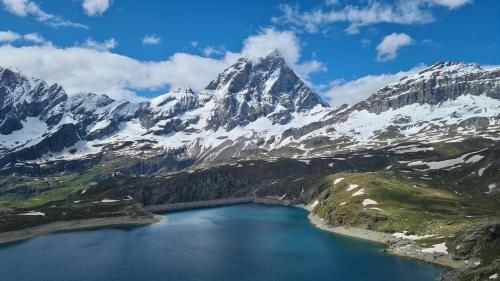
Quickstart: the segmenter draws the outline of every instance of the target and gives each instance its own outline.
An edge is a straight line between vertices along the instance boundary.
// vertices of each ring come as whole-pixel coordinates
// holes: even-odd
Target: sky
[[[256,58],[278,49],[295,72],[329,103],[335,105],[358,102],[388,83],[393,83],[403,76],[414,73],[439,61],[458,61],[491,66],[500,64],[500,0],[403,0],[399,1],[369,0],[348,1],[338,0],[315,0],[292,1],[283,0],[221,1],[192,0],[186,1],[116,0],[0,0],[0,66],[12,68],[25,74],[61,84],[70,95],[80,92],[93,92],[119,99],[142,100],[162,94],[174,87],[187,86],[200,91],[225,68],[242,56]]]

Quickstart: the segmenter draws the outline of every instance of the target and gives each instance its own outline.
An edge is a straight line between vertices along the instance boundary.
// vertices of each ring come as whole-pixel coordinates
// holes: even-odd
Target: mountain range
[[[246,159],[284,157],[296,158],[330,156],[343,151],[382,147],[407,142],[428,142],[456,141],[473,135],[493,139],[500,137],[500,69],[484,69],[476,64],[439,62],[415,74],[382,88],[360,103],[332,108],[292,71],[278,51],[274,51],[265,57],[256,59],[242,58],[225,70],[202,91],[196,92],[190,88],[178,88],[148,101],[135,103],[123,100],[114,100],[105,95],[84,93],[69,96],[59,84],[49,85],[43,80],[28,77],[5,68],[0,68],[0,173],[7,174],[14,172],[40,173],[40,165],[95,158],[107,154],[145,159],[161,156],[169,162],[153,172],[170,172],[190,167],[205,166],[234,159]]]

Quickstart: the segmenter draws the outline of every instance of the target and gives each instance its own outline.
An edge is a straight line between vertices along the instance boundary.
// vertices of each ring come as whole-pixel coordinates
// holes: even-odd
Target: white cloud
[[[328,6],[335,5],[339,4],[339,0],[325,0],[324,2],[326,3],[324,4]]]
[[[82,6],[86,15],[90,16],[94,16],[103,14],[109,7],[111,1],[109,0],[84,0],[82,4]]]
[[[15,15],[21,17],[32,16],[38,21],[46,24],[53,27],[66,27],[89,28],[82,24],[73,22],[52,14],[46,12],[41,9],[38,4],[33,1],[27,0],[1,0],[6,10]]]
[[[202,51],[204,56],[208,57],[224,55],[225,53],[224,49],[223,48],[219,48],[211,46],[206,46]]]
[[[24,40],[32,42],[36,44],[43,44],[48,42],[39,34],[37,33],[28,33],[30,34],[25,34],[23,37]]]
[[[161,38],[153,34],[149,35],[146,35],[142,40],[142,44],[145,45],[156,45],[160,43],[161,42]]]
[[[426,67],[425,65],[420,65],[407,71],[401,71],[396,73],[376,75],[368,75],[351,81],[337,80],[333,81],[330,86],[331,86],[323,95],[328,99],[329,103],[333,106],[341,105],[346,103],[352,105],[362,101],[378,90],[389,84],[396,82],[403,77],[417,73]]]
[[[306,83],[310,84],[308,80],[311,73],[326,71],[327,67],[323,64],[320,62],[316,60],[310,60],[312,61],[307,61],[303,63],[292,65],[292,67],[298,76],[305,80]]]
[[[88,38],[82,46],[88,48],[100,51],[108,51],[113,49],[118,46],[118,42],[113,38],[111,38],[102,42],[100,42],[96,41],[91,38]]]
[[[471,0],[407,0],[403,1],[386,2],[372,1],[362,1],[357,5],[347,5],[341,8],[336,8],[337,5],[327,5],[308,11],[303,12],[299,10],[298,6],[284,5],[281,6],[282,15],[272,19],[275,24],[293,25],[311,33],[317,33],[322,28],[330,24],[337,23],[347,23],[346,32],[350,34],[358,33],[361,27],[371,25],[382,23],[403,24],[407,25],[414,24],[424,24],[434,21],[432,8],[437,6],[455,9],[473,1]]]
[[[20,39],[21,37],[18,33],[10,31],[0,31],[0,43],[10,43]]]
[[[300,56],[300,47],[299,40],[293,32],[287,31],[280,32],[270,28],[265,29],[259,34],[248,37],[243,44],[242,54],[247,56],[250,58],[256,58],[265,56],[273,51],[277,49],[289,64],[296,64]]]
[[[455,9],[465,5],[473,2],[473,0],[429,0],[428,2],[431,4],[433,4],[446,7],[450,9]]]
[[[24,36],[15,32],[11,31],[0,31],[0,44],[5,43],[10,43],[21,40],[27,41],[36,44],[51,44],[51,43],[45,40],[42,36],[37,33],[29,33],[24,35]]]
[[[397,57],[397,53],[399,49],[405,46],[411,45],[413,43],[413,39],[408,35],[404,33],[392,33],[392,34],[385,36],[381,42],[377,47],[377,61],[386,61],[393,60]]]
[[[270,28],[266,28],[261,31],[261,33],[251,36],[244,40],[243,46],[241,54],[250,58],[256,58],[265,56],[275,50],[279,51],[286,61],[297,73],[302,78],[307,80],[311,73],[321,71],[323,71],[327,68],[317,60],[313,60],[301,63],[299,63],[301,49],[301,45],[299,40],[295,33],[291,31],[280,31]]]
[[[228,51],[218,59],[183,53],[176,53],[164,60],[158,61],[142,61],[110,52],[111,47],[116,46],[116,41],[97,42],[91,39],[81,46],[62,48],[50,45],[32,46],[18,48],[7,44],[0,47],[0,66],[17,69],[28,75],[44,79],[51,83],[59,83],[71,94],[86,91],[109,95],[114,98],[137,98],[133,91],[148,90],[156,90],[168,87],[190,86],[197,90],[201,90],[225,68],[236,61],[242,55],[252,56],[267,55],[266,51],[277,49],[282,51],[291,65],[301,77],[307,78],[310,73],[324,69],[323,65],[315,60],[299,63],[300,49],[300,43],[293,33],[283,33],[272,30],[264,30],[260,33],[249,37],[243,44],[242,51],[237,53]],[[266,44],[266,48],[260,48],[254,44],[260,44],[266,39],[276,44]]]
[[[115,98],[134,98],[133,90],[150,90],[159,89],[168,86],[176,87],[189,85],[199,90],[205,87],[229,63],[223,60],[217,60],[181,53],[175,54],[166,60],[154,62],[148,61],[141,61],[109,52],[79,47],[63,48],[47,45],[18,48],[8,45],[0,46],[0,65],[6,67],[17,69],[28,75],[44,79],[51,83],[60,83],[70,95],[84,91],[107,94]]]
[[[361,42],[364,47],[369,47],[371,43],[371,40],[364,38],[360,40],[362,41]]]

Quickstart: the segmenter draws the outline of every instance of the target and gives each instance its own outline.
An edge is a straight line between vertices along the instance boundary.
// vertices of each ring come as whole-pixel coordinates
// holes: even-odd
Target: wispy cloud
[[[142,44],[145,45],[156,45],[160,43],[161,42],[161,38],[156,35],[152,34],[150,35],[146,35],[142,40]]]
[[[217,47],[212,46],[208,46],[204,48],[203,47],[202,53],[203,51],[203,55],[207,57],[211,57],[220,55],[224,55],[226,51],[225,51],[224,47],[217,48]]]
[[[423,24],[433,22],[434,18],[432,11],[433,7],[444,7],[450,9],[455,9],[472,2],[471,0],[406,0],[404,1],[385,2],[375,1],[362,1],[357,5],[348,5],[337,8],[338,4],[332,5],[327,2],[326,4],[309,11],[301,11],[297,5],[283,5],[280,7],[282,15],[271,20],[276,24],[292,25],[307,32],[316,33],[328,25],[336,23],[347,23],[347,27],[345,31],[350,34],[354,34],[358,33],[361,27],[382,23],[402,24],[406,25],[415,24]]]
[[[83,47],[93,49],[99,51],[108,51],[113,49],[118,46],[118,42],[113,38],[108,39],[101,42],[95,40],[91,38],[88,38],[82,45]]]
[[[42,10],[38,4],[33,1],[27,0],[1,0],[6,10],[13,14],[17,16],[22,17],[32,16],[38,21],[53,27],[70,27],[83,28],[87,29],[88,27],[85,25],[67,20],[60,17],[56,15],[48,13]]]
[[[24,40],[32,42],[36,44],[44,44],[49,42],[47,41],[46,41],[44,37],[37,33],[28,33],[30,34],[25,34],[23,37]]]
[[[30,33],[23,35],[20,34],[9,30],[10,31],[0,31],[0,43],[13,43],[13,42],[22,40],[36,44],[50,44],[52,43],[48,41],[39,34],[37,33]]]

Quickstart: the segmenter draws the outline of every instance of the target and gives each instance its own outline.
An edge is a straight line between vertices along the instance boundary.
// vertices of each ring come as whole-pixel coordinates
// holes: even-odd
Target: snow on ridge
[[[48,131],[48,127],[45,122],[41,121],[38,117],[29,117],[25,120],[21,121],[23,128],[19,130],[14,131],[10,134],[6,135],[1,135],[0,142],[0,147],[5,147],[9,149],[12,149],[18,146],[38,140]]]
[[[379,114],[371,113],[366,110],[356,110],[350,113],[348,117],[344,121],[327,126],[303,136],[300,140],[306,140],[307,138],[316,137],[327,135],[332,139],[343,137],[349,137],[354,143],[351,148],[363,147],[371,143],[376,143],[376,132],[383,131],[388,125],[394,125],[393,121],[402,117],[408,118],[408,122],[399,127],[400,140],[417,141],[425,141],[429,143],[443,141],[443,135],[438,131],[433,136],[434,129],[429,132],[427,130],[433,126],[439,128],[447,127],[457,124],[462,121],[472,117],[483,117],[491,119],[490,124],[497,124],[492,120],[500,111],[500,100],[494,99],[484,95],[477,96],[473,95],[462,95],[453,100],[448,100],[436,105],[413,103],[397,109],[392,108]],[[467,135],[474,133],[474,131],[463,130],[457,132]]]
[[[412,145],[409,145],[399,146],[389,149],[389,151],[391,151],[397,154],[402,154],[420,152],[422,152],[431,151],[435,149],[432,147],[419,147],[419,145],[415,144]]]
[[[465,154],[459,157],[440,161],[429,162],[425,162],[420,160],[408,163],[407,166],[411,167],[414,166],[426,165],[428,168],[423,170],[432,170],[448,168],[452,169],[462,164],[466,164],[475,163],[483,159],[485,157],[481,155],[476,155],[470,156],[470,155],[479,153],[485,150],[480,150],[482,151],[478,151]]]

